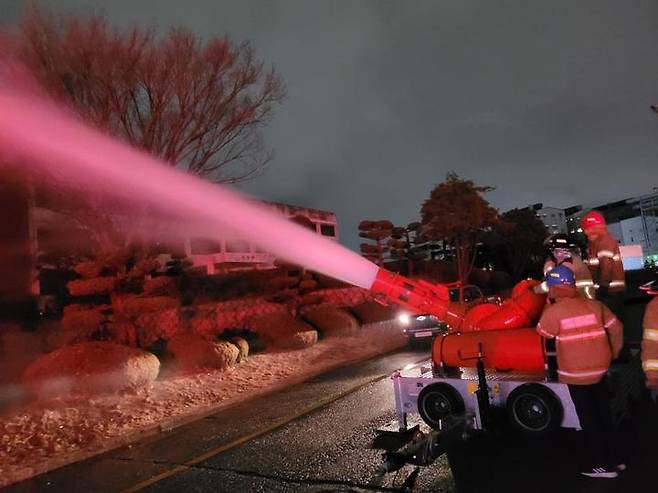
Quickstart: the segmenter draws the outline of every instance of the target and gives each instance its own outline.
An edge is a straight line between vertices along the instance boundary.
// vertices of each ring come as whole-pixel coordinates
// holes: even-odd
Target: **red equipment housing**
[[[478,352],[481,347],[485,367],[498,369],[538,373],[545,370],[545,357],[542,339],[532,327],[537,323],[545,303],[546,295],[533,292],[538,281],[523,281],[515,286],[511,298],[500,305],[492,304],[480,304],[467,311],[464,305],[451,302],[449,289],[460,284],[432,284],[423,280],[415,281],[380,268],[371,287],[375,300],[383,304],[391,301],[417,313],[431,314],[449,325],[450,333],[435,339],[432,349],[432,359],[435,366],[471,367],[476,365]]]
[[[462,333],[454,333],[435,338],[432,349],[432,360],[435,367],[470,367],[475,366],[478,354],[481,350],[485,367],[503,371],[515,371],[533,373],[543,373],[545,369],[545,354],[542,338],[531,328],[493,330]]]

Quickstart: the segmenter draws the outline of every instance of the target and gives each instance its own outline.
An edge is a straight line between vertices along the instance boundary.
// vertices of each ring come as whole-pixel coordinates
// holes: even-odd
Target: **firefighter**
[[[596,210],[592,210],[584,215],[581,219],[581,227],[588,240],[588,257],[587,262],[597,290],[596,298],[606,304],[617,317],[621,318],[625,288],[625,277],[618,242],[608,231],[603,215]]]
[[[581,258],[580,247],[568,235],[561,233],[551,235],[545,239],[544,244],[547,250],[547,258],[543,267],[543,272],[544,276],[553,268],[560,265],[564,265],[570,268],[575,273],[576,279],[576,286],[581,295],[590,299],[594,299],[595,295],[594,284],[589,270]],[[548,288],[545,281],[534,290],[539,292],[548,293]]]
[[[641,352],[642,365],[646,378],[646,385],[651,391],[654,398],[658,392],[658,295],[658,285],[655,281],[640,288],[655,297],[647,304],[643,322],[643,336]]]
[[[558,376],[560,382],[567,384],[586,439],[586,456],[589,463],[580,474],[597,478],[617,478],[617,469],[626,468],[621,464],[614,466],[613,427],[609,404],[609,393],[606,383],[606,374],[612,360],[618,356],[623,340],[623,326],[614,314],[601,302],[581,297],[577,292],[574,272],[564,264],[549,271],[545,277],[549,290],[549,304],[545,309],[537,326],[538,333],[543,337],[556,340]]]

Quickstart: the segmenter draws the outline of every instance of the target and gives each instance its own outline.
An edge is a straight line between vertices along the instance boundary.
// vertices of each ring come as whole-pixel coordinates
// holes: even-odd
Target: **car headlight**
[[[399,322],[404,325],[408,325],[411,323],[411,319],[409,315],[405,313],[404,314],[400,314],[398,318]]]

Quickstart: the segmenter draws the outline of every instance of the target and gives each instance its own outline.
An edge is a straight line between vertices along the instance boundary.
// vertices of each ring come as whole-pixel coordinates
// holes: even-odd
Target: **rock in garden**
[[[178,368],[184,370],[189,370],[197,368],[205,368],[224,369],[236,363],[240,352],[236,346],[227,341],[217,341],[209,340],[193,334],[179,334],[172,338],[167,344],[167,351],[173,358]]]
[[[249,352],[249,344],[246,339],[238,336],[231,338],[230,342],[235,345],[239,349],[239,353],[237,361],[238,363],[243,361],[247,359]]]
[[[318,340],[318,332],[315,330],[307,330],[305,331],[301,331],[288,335],[282,337],[276,341],[276,347],[279,347],[283,349],[303,349],[314,345]]]
[[[351,308],[360,321],[364,324],[380,322],[391,320],[396,317],[396,310],[394,307],[384,306],[372,301],[367,301],[369,302],[362,303]]]
[[[323,336],[336,336],[353,334],[359,329],[359,324],[355,317],[340,308],[327,307],[310,309],[304,314],[304,318],[320,330]]]
[[[24,372],[23,381],[33,394],[39,397],[65,396],[71,394],[95,394],[148,387],[158,376],[160,364],[156,356],[146,351],[109,342],[95,341],[66,346],[36,359]]]

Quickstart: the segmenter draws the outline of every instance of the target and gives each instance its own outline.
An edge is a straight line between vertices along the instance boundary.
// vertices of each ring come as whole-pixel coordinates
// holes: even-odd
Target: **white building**
[[[568,231],[566,218],[564,209],[546,206],[542,206],[541,208],[535,208],[536,215],[546,226],[550,234],[563,233],[567,233]]]
[[[177,232],[186,230],[174,220],[163,220],[161,225],[157,220],[152,220],[148,225],[152,228],[151,251],[154,255],[158,255],[162,265],[173,257],[187,257],[194,266],[204,268],[208,274],[246,269],[268,269],[274,267],[277,258],[270,253],[260,249],[250,242],[224,234],[213,237],[199,237]],[[41,207],[31,207],[30,212],[30,229],[33,233],[34,250],[39,257],[46,253],[56,257],[74,256],[89,254],[93,251],[93,245],[88,231],[73,219],[53,210]],[[272,211],[315,232],[319,235],[338,242],[338,229],[337,218],[333,212],[295,206],[281,203],[264,202]],[[117,224],[134,221],[134,218],[122,215],[116,215],[111,218]],[[158,237],[167,239],[157,240]]]
[[[651,252],[652,246],[658,244],[658,218],[650,216],[643,217],[637,216],[607,225],[609,230],[619,241],[621,245],[640,245],[644,252]]]
[[[227,237],[220,239],[181,237],[181,248],[192,261],[195,266],[205,267],[207,274],[245,269],[266,269],[274,267],[277,258],[273,255],[260,249],[251,243],[240,239],[234,239]],[[330,240],[338,241],[338,229],[337,218],[333,212],[295,206],[281,203],[265,202],[272,210]]]

